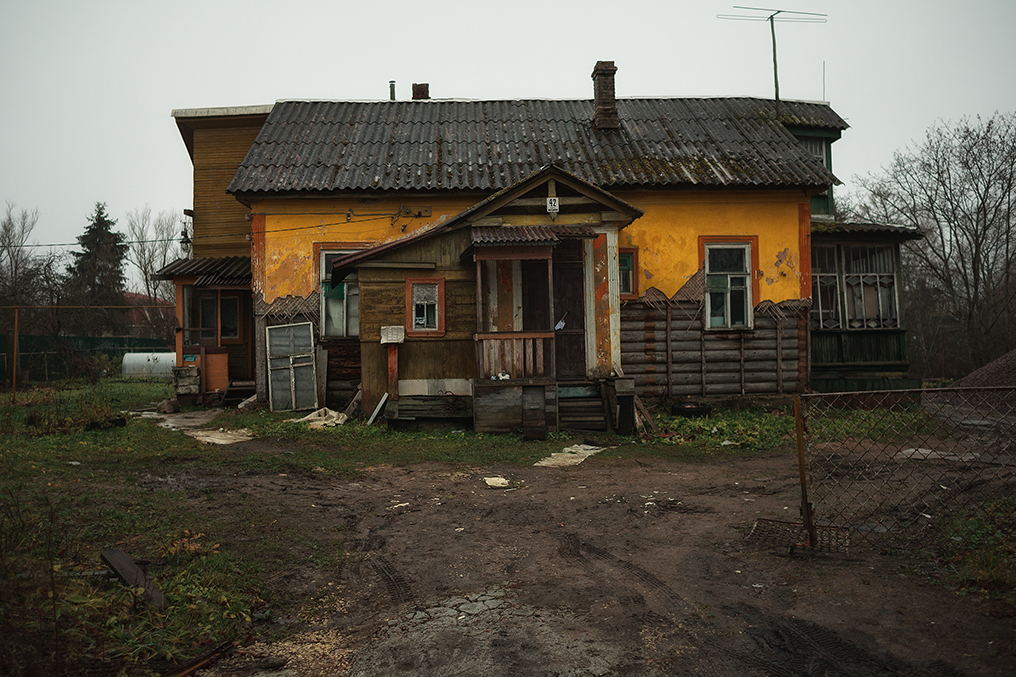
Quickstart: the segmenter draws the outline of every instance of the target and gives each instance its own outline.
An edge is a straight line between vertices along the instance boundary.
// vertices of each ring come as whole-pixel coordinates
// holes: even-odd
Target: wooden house
[[[443,223],[379,246],[334,259],[330,284],[334,289],[355,274],[359,296],[359,331],[364,399],[372,403],[385,393],[389,419],[414,420],[420,417],[471,418],[477,431],[507,432],[525,427],[531,434],[607,420],[603,411],[620,362],[620,292],[616,266],[618,233],[642,214],[640,210],[553,165],[497,193]]]
[[[270,397],[272,360],[283,360],[270,346],[271,327],[302,325],[309,334],[297,342],[312,351],[325,402],[338,403],[362,382],[365,409],[370,412],[384,395],[398,396],[401,416],[419,395],[473,398],[490,385],[487,371],[499,364],[517,387],[521,378],[606,380],[624,373],[644,395],[666,396],[801,392],[809,382],[813,215],[831,211],[831,145],[848,125],[826,103],[781,101],[752,98],[616,98],[613,62],[598,62],[592,74],[593,99],[476,101],[427,99],[425,86],[412,101],[280,101],[269,107],[174,111],[195,165],[194,257],[213,259],[208,270],[229,269],[231,256],[250,257],[247,305],[232,333],[232,289],[188,272],[184,263],[162,272],[178,285],[179,353],[192,335],[244,343],[230,352],[230,371],[256,379],[259,397]],[[381,328],[401,324],[405,334],[394,387],[379,375],[390,349],[381,342]],[[615,222],[573,224],[594,230],[566,231],[576,213],[588,220],[611,212]],[[528,350],[543,357],[544,374],[529,374]],[[556,396],[589,394],[589,385],[557,387]],[[547,284],[547,308],[525,301]],[[431,318],[435,295],[455,301]],[[416,322],[446,322],[439,340],[433,326],[419,331]],[[331,286],[335,262],[348,267],[341,282]],[[547,282],[538,283],[537,269],[548,268]],[[573,292],[548,286],[572,281]]]

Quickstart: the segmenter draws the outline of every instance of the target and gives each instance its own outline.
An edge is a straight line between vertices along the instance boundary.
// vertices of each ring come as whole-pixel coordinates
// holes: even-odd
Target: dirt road
[[[571,468],[513,467],[457,468],[435,465],[370,469],[354,482],[312,477],[241,476],[224,480],[220,490],[193,497],[211,510],[234,491],[257,495],[265,525],[277,521],[332,540],[350,553],[334,566],[314,566],[308,544],[292,543],[293,570],[279,583],[306,600],[298,613],[274,620],[287,639],[253,646],[202,674],[286,677],[293,675],[634,675],[812,675],[891,676],[1004,675],[1016,673],[1014,620],[992,618],[985,607],[942,587],[929,585],[894,557],[867,553],[810,557],[762,545],[745,538],[756,518],[794,519],[798,512],[797,474],[792,458],[773,455],[695,465],[661,460],[615,461],[595,457]],[[509,485],[491,489],[485,478],[504,477]]]

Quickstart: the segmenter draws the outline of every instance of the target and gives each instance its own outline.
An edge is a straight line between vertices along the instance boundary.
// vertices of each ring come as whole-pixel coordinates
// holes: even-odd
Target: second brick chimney
[[[425,100],[430,99],[429,90],[429,83],[413,83],[412,88],[412,96],[413,100]]]
[[[597,129],[617,129],[619,125],[615,93],[615,73],[617,69],[612,61],[597,61],[591,76],[594,83],[594,104],[593,123]]]

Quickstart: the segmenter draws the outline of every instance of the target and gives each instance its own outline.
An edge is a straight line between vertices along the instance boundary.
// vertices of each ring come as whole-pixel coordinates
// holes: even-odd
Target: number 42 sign
[[[559,213],[559,197],[547,197],[547,213]]]

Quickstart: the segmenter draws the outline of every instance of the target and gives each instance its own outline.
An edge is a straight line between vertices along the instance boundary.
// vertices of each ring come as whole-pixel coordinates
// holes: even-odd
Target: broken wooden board
[[[231,640],[223,643],[204,654],[164,674],[163,677],[189,677],[193,675],[198,671],[211,665],[234,650],[239,643]]]
[[[164,596],[140,569],[130,556],[121,549],[117,548],[102,551],[101,558],[106,565],[112,570],[122,582],[134,589],[143,589],[143,598],[157,608],[165,607],[166,601]]]

